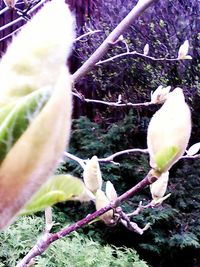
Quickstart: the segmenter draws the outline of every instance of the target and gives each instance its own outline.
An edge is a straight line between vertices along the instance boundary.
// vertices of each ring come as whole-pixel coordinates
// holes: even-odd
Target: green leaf
[[[79,196],[85,189],[85,187],[82,181],[78,178],[74,177],[70,175],[55,175],[48,180],[39,190],[34,196],[30,202],[26,205],[24,209],[21,210],[20,215],[30,214],[44,209],[49,206],[51,206],[59,202],[67,201],[68,200],[72,200]]]
[[[50,96],[50,88],[43,88],[23,97],[19,100],[11,103],[4,107],[0,109],[0,152],[1,150],[0,157],[0,163],[4,159],[6,155],[12,147],[22,134],[27,128],[33,119],[37,116],[48,100]]]
[[[155,163],[156,161],[158,171],[162,172],[165,171],[169,164],[170,165],[176,157],[179,151],[178,147],[174,146],[172,146],[170,147],[164,148],[159,151],[155,156]]]

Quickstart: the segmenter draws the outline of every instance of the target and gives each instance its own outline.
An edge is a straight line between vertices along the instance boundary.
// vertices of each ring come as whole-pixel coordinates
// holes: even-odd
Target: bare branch
[[[195,159],[200,158],[200,154],[196,154],[191,156],[187,155],[180,157],[183,159]]]
[[[116,164],[118,164],[113,161],[115,157],[125,154],[134,153],[141,153],[148,154],[148,149],[142,149],[137,148],[133,149],[129,149],[117,152],[112,155],[109,156],[105,158],[98,158],[98,161],[102,163],[109,162]],[[82,159],[68,152],[64,152],[64,156],[73,160],[77,162],[83,169],[85,168],[85,164],[87,160],[88,159]]]
[[[128,106],[135,107],[147,106],[155,104],[155,103],[150,102],[136,103],[128,102],[128,103],[112,102],[105,101],[101,100],[90,99],[84,98],[83,100],[88,103],[94,103],[101,104],[109,106],[124,107]]]
[[[75,156],[68,152],[64,152],[64,156],[65,156],[77,162],[78,162],[79,165],[84,169],[85,168],[85,164],[86,160],[84,160],[76,156]]]
[[[137,208],[137,209],[132,212],[127,214],[128,217],[136,216],[137,215],[145,209],[150,208],[156,207],[154,206],[156,205],[152,205],[152,201],[146,205],[142,205],[142,201],[141,200]]]
[[[20,29],[24,26],[20,27],[14,31],[0,39],[0,42],[10,37],[11,37],[20,30]]]
[[[137,223],[130,221],[130,220],[126,213],[123,212],[121,208],[121,210],[119,209],[118,213],[119,213],[121,218],[120,221],[128,230],[135,232],[141,235],[143,234],[145,230],[146,230],[150,227],[150,223],[147,223],[145,227],[144,228],[140,228]]]
[[[150,102],[136,103],[129,102],[127,103],[122,103],[121,101],[113,102],[106,101],[94,99],[90,99],[86,98],[81,94],[76,91],[76,92],[71,93],[82,101],[88,103],[92,103],[101,104],[109,106],[124,107],[130,106],[133,107],[139,107],[144,106],[155,105],[155,103],[153,103],[149,101]]]
[[[105,63],[109,62],[122,57],[127,56],[134,55],[142,57],[155,61],[180,61],[180,59],[176,58],[157,58],[143,54],[144,53],[139,53],[135,51],[131,51],[133,52],[127,52],[119,54],[104,60],[101,60],[95,64],[97,66],[102,64]]]
[[[99,158],[98,161],[101,162],[108,162],[113,161],[115,157],[126,154],[133,153],[139,153],[137,152],[141,153],[148,154],[148,149],[142,149],[137,148],[133,149],[129,149],[117,152],[112,155],[109,156],[105,158]]]
[[[0,16],[8,10],[10,9],[7,7],[6,7],[1,10],[0,11]]]
[[[16,19],[12,21],[1,27],[0,28],[0,32],[10,27],[23,20],[25,19],[21,16]],[[37,8],[43,4],[46,0],[41,0],[41,1],[33,6],[27,13],[28,15],[34,12]]]
[[[90,31],[76,38],[75,41],[78,41],[84,38],[89,35],[91,35],[102,31],[100,30],[93,30],[95,31]]]
[[[12,21],[1,27],[0,28],[0,32],[6,29],[19,22],[24,19],[21,18],[23,17],[20,17]]]
[[[74,82],[75,82],[83,76],[92,69],[99,60],[105,55],[109,48],[111,43],[115,42],[132,23],[150,6],[153,2],[157,2],[159,0],[142,0],[144,1],[139,1],[136,5],[130,12],[118,25],[110,34],[99,47],[85,63],[72,75]]]

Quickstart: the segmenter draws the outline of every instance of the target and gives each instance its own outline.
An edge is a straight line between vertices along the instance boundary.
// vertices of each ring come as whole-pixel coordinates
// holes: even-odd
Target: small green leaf
[[[164,148],[159,151],[155,156],[155,161],[157,166],[157,170],[161,172],[164,172],[166,169],[176,157],[179,151],[178,147],[174,146],[169,147],[165,148]]]
[[[41,210],[44,210],[46,207],[51,206],[59,202],[61,202],[71,200],[80,195],[85,189],[85,187],[82,181],[78,178],[74,177],[70,175],[55,175],[48,180],[39,190],[34,196],[30,202],[25,206],[25,208],[20,211],[20,215],[30,214]]]
[[[23,97],[17,101],[8,104],[0,109],[0,152],[1,150],[0,159],[0,163],[4,159],[6,155],[18,139],[27,128],[31,122],[39,113],[48,100],[50,96],[50,88],[45,88],[35,91],[28,95]]]

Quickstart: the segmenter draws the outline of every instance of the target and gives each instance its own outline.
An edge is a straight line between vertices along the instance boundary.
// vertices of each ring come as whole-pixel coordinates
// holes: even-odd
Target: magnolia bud
[[[161,173],[169,170],[180,158],[184,153],[188,144],[191,132],[191,114],[190,110],[188,106],[185,102],[184,94],[181,88],[177,88],[172,92],[170,93],[166,101],[163,105],[153,116],[149,124],[147,136],[147,140],[148,148],[150,156],[150,164],[152,168]]]
[[[192,156],[196,154],[197,154],[197,153],[200,149],[200,142],[199,142],[197,143],[196,143],[193,145],[186,151],[188,156]]]
[[[104,192],[100,189],[98,189],[96,193],[96,210],[98,210],[106,206],[110,203],[109,199],[107,198]],[[109,225],[110,224],[112,224],[113,214],[113,210],[110,210],[108,211],[99,217],[105,222],[105,223]]]
[[[143,53],[145,56],[149,54],[149,44],[147,44],[144,46]]]
[[[162,173],[162,174],[158,179],[158,180],[154,182],[154,183],[150,185],[150,189],[152,197],[153,200],[157,201],[163,197],[167,189],[168,182],[169,178],[169,173],[168,171],[164,173]]]
[[[151,95],[151,102],[155,104],[159,104],[165,102],[171,89],[171,86],[163,87],[161,84]]]
[[[178,59],[192,59],[192,58],[189,54],[188,56],[189,46],[189,42],[187,39],[180,47],[178,53]]]
[[[95,156],[94,156],[89,160],[88,160],[84,169],[83,175],[83,179],[86,186],[92,193],[96,193],[96,191],[102,187],[102,177],[100,168],[98,160],[99,159]]]
[[[106,195],[110,202],[111,201],[115,201],[117,198],[117,193],[113,185],[110,181],[107,181],[106,184]]]

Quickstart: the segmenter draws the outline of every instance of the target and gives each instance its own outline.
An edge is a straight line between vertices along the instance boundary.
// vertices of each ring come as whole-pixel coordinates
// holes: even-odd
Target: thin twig
[[[8,28],[9,27],[10,27],[23,20],[24,20],[22,16],[21,16],[16,19],[12,21],[1,27],[0,28],[0,32]],[[41,0],[41,1],[32,7],[27,13],[28,15],[34,12],[37,8],[43,4],[46,0]]]
[[[0,39],[0,42],[10,37],[11,37],[20,30],[22,30],[20,29],[24,26],[22,26],[20,27],[14,31]]]
[[[0,32],[8,28],[9,27],[10,27],[15,24],[21,21],[22,20],[24,19],[21,17],[18,18],[12,21],[1,27],[0,28]]]
[[[129,217],[121,210],[120,213],[120,218],[121,216],[120,222],[130,231],[136,232],[137,233],[141,235],[145,232],[144,231],[148,229],[150,225],[149,222],[144,228],[140,228],[137,223],[130,221]]]
[[[185,155],[180,158],[185,159],[195,159],[200,158],[200,154],[197,154],[193,155],[189,156],[191,155]]]
[[[145,55],[141,53],[135,52],[137,51],[133,51],[131,52],[127,52],[119,54],[104,60],[101,60],[95,64],[97,66],[114,60],[122,57],[135,55],[143,57],[147,59],[150,59],[154,61],[178,61],[181,59],[175,58],[156,58],[151,56]]]
[[[149,102],[137,103],[131,103],[133,102],[122,103],[122,101],[112,102],[100,100],[94,99],[90,99],[86,98],[81,94],[76,91],[76,92],[71,93],[76,97],[78,98],[82,101],[88,103],[92,103],[101,104],[109,106],[122,107],[128,107],[126,106],[135,107],[140,107],[145,106],[154,105],[156,104],[150,101]]]
[[[90,31],[76,38],[75,41],[78,41],[84,38],[89,35],[91,35],[102,31],[100,30],[93,30],[95,31]]]
[[[148,149],[143,149],[135,148],[133,149],[129,149],[117,152],[112,155],[109,156],[105,158],[99,158],[98,161],[103,163],[104,162],[109,162],[113,161],[115,157],[126,154],[133,153],[139,153],[137,152],[141,153],[148,154]]]
[[[101,104],[109,106],[124,107],[128,106],[135,107],[147,106],[155,104],[156,103],[149,102],[137,103],[127,102],[129,103],[114,102],[110,102],[101,100],[91,99],[83,98],[82,100],[88,103],[94,103]]]
[[[114,158],[121,155],[132,153],[141,153],[148,154],[148,149],[143,149],[136,148],[132,149],[129,149],[117,152],[105,158],[98,158],[98,161],[101,163],[109,162],[113,162]],[[83,169],[85,168],[85,164],[87,161],[87,159],[82,159],[68,152],[64,152],[64,156],[73,160],[77,162]]]
[[[64,152],[64,156],[69,158],[75,161],[84,169],[85,168],[85,164],[86,160],[84,160],[76,156],[75,156],[72,154],[68,152]]]
[[[152,201],[146,205],[142,205],[142,201],[141,200],[137,208],[132,212],[127,214],[128,217],[132,217],[137,215],[145,209],[155,207],[152,205]]]
[[[6,7],[1,10],[0,11],[0,16],[4,13],[10,9],[7,7]]]

